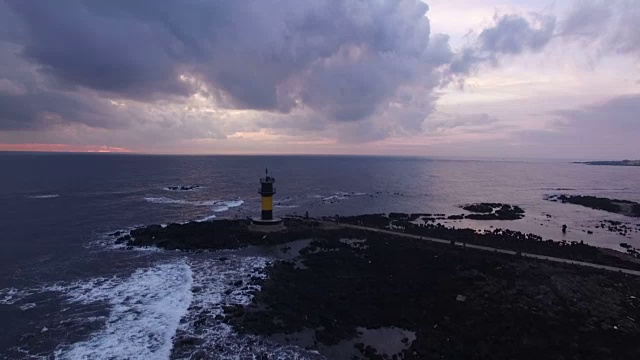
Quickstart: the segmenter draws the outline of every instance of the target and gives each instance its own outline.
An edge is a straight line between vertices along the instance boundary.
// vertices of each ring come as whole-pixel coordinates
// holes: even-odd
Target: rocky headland
[[[250,305],[227,312],[225,318],[237,331],[284,339],[284,343],[320,349],[332,346],[349,346],[358,354],[355,358],[380,359],[423,359],[427,358],[490,359],[636,359],[640,352],[636,339],[640,332],[637,321],[640,317],[640,281],[634,277],[476,251],[457,247],[435,246],[419,240],[398,239],[385,235],[350,230],[347,238],[328,236],[315,240],[301,254],[299,260],[278,262],[268,269],[266,280],[258,281],[262,288]],[[361,342],[359,329],[401,329],[409,335],[397,340],[400,352],[384,356],[378,346]]]
[[[481,232],[446,227],[427,220],[445,215],[391,213],[320,219],[286,218],[286,231],[265,234],[249,231],[249,220],[243,219],[143,227],[130,232],[114,233],[120,243],[133,247],[148,246],[189,251],[236,249],[244,247],[274,247],[283,253],[292,251],[289,243],[306,238],[305,245],[293,255],[271,264],[266,271],[266,278],[254,277],[237,286],[260,285],[249,305],[228,307],[218,321],[232,325],[237,332],[258,335],[283,344],[315,349],[328,358],[361,359],[420,359],[424,358],[497,359],[637,359],[640,353],[636,340],[640,333],[640,278],[632,275],[551,262],[452,245],[461,242],[548,255],[631,269],[640,269],[640,264],[624,254],[614,255],[587,244],[545,241],[538,236],[499,229]],[[449,240],[453,244],[403,237],[402,233]],[[397,231],[397,235],[359,228],[350,225]],[[215,358],[216,348],[211,348],[211,358]]]

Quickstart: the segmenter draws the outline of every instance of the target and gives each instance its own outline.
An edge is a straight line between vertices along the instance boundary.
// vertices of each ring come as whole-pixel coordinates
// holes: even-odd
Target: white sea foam
[[[24,292],[26,291],[21,291],[15,288],[7,288],[3,289],[0,289],[0,305],[12,305],[23,298],[29,295]]]
[[[44,195],[37,195],[27,196],[27,198],[32,199],[46,199],[57,198],[61,195],[57,194],[46,194]]]
[[[183,205],[204,206],[211,206],[215,205],[221,201],[219,200],[192,201],[179,199],[173,199],[165,197],[145,197],[144,199],[148,202],[156,204],[179,204]]]
[[[224,307],[230,305],[246,305],[251,302],[254,292],[259,290],[260,286],[252,283],[250,279],[265,278],[263,271],[271,260],[261,257],[245,257],[228,255],[225,261],[208,258],[176,261],[139,269],[127,277],[103,277],[70,283],[58,283],[28,290],[8,289],[0,290],[0,297],[4,303],[15,303],[37,293],[54,292],[61,294],[63,300],[71,305],[76,304],[90,305],[105,303],[108,307],[108,317],[83,317],[86,322],[104,322],[104,326],[92,334],[84,341],[59,344],[53,355],[58,359],[89,359],[98,358],[121,359],[187,359],[200,349],[217,359],[253,358],[255,354],[264,353],[275,359],[322,359],[318,352],[305,350],[295,346],[275,344],[256,336],[238,334],[218,317],[224,313]],[[22,307],[30,307],[29,302]],[[198,341],[180,341],[191,339]]]
[[[216,215],[209,215],[211,216],[207,216],[200,219],[194,220],[197,222],[204,222],[212,220],[216,218]]]
[[[340,200],[344,200],[348,198],[346,196],[334,195],[330,195],[332,196],[323,197],[322,199],[323,201]]]
[[[198,185],[174,185],[172,186],[168,186],[164,188],[164,190],[169,191],[195,191],[203,189],[205,187]]]
[[[21,310],[24,311],[32,309],[36,307],[36,304],[34,303],[28,303],[21,306],[20,307]]]
[[[243,200],[237,200],[233,201],[224,201],[220,202],[218,206],[214,209],[214,212],[223,212],[228,210],[231,208],[240,206],[245,203],[244,202]]]
[[[297,208],[300,206],[296,205],[275,205],[275,208]]]
[[[233,207],[241,206],[245,202],[242,200],[233,200],[229,201],[221,200],[198,200],[194,201],[178,199],[173,199],[165,197],[145,197],[144,199],[148,202],[156,204],[178,204],[182,205],[203,206],[214,206],[214,212],[221,212],[226,211]]]
[[[321,197],[322,201],[340,201],[345,200],[352,197],[366,195],[366,193],[358,192],[350,192],[338,191],[333,193],[333,194],[329,196]]]
[[[181,318],[185,315],[192,299],[191,287],[192,283],[192,269],[184,262],[163,264],[150,268],[137,270],[132,276],[126,279],[101,279],[77,284],[66,289],[67,301],[86,304],[101,301],[108,301],[111,310],[105,328],[92,335],[88,340],[77,343],[61,345],[55,352],[56,358],[63,359],[109,358],[118,359],[168,359],[173,345],[172,340]]]
[[[228,325],[216,318],[224,313],[223,307],[231,305],[246,305],[251,302],[254,292],[260,289],[259,285],[251,284],[250,278],[264,278],[263,270],[270,260],[260,257],[239,257],[231,255],[224,261],[195,261],[191,263],[193,274],[193,298],[191,306],[187,314],[179,326],[176,335],[176,344],[180,344],[180,338],[195,338],[200,340],[187,345],[177,345],[172,354],[172,358],[181,359],[188,359],[199,350],[203,350],[214,358],[219,359],[250,359],[261,353],[269,354],[272,359],[301,359],[318,358],[317,353],[304,350],[294,346],[283,346],[263,340],[258,337],[238,334]]]

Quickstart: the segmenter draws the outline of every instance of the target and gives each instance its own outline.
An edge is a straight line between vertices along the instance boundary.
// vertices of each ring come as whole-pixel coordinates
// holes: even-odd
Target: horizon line
[[[529,160],[563,162],[615,161],[623,161],[619,159],[611,159],[607,160],[599,159],[551,158],[521,157],[503,157],[481,156],[441,155],[389,154],[360,154],[338,153],[334,154],[318,153],[166,153],[136,152],[132,151],[124,152],[96,151],[61,151],[25,150],[0,150],[0,154],[6,154],[10,153],[21,154],[44,154],[61,155],[65,154],[74,155],[102,155],[165,156],[236,156],[240,157],[245,156],[249,156],[266,157],[270,156],[309,157],[375,157],[398,158],[415,158],[445,160],[487,160],[518,161]]]

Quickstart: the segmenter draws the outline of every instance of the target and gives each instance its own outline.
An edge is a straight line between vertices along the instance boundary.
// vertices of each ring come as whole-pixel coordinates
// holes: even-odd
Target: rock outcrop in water
[[[602,161],[580,162],[576,162],[579,164],[593,165],[604,166],[640,166],[640,160],[623,160],[621,161]]]
[[[525,211],[518,206],[498,203],[480,203],[476,204],[464,205],[462,208],[467,211],[474,213],[475,214],[466,215],[464,218],[476,220],[516,220],[524,218]]]
[[[593,209],[635,217],[640,217],[640,204],[632,201],[605,198],[601,197],[576,195],[550,195],[545,199],[554,202],[569,203],[579,205]]]

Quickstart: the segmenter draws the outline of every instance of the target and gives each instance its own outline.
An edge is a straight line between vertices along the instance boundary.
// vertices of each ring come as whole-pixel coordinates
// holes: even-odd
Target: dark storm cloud
[[[117,121],[109,120],[106,115],[109,109],[98,101],[94,99],[80,98],[55,92],[38,91],[26,93],[14,93],[0,92],[0,130],[29,130],[45,128],[65,123],[80,123],[92,126],[113,128],[123,125]]]
[[[104,91],[122,94],[127,97],[142,98],[158,93],[186,94],[185,86],[177,81],[176,55],[171,48],[172,40],[166,30],[135,18],[131,13],[118,11],[114,1],[111,9],[99,7],[99,2],[88,2],[76,0],[62,2],[50,1],[9,1],[10,5],[24,22],[27,35],[24,40],[24,56],[41,66],[42,71],[55,77],[62,82],[71,85],[77,85]]]
[[[0,122],[0,129],[31,129],[57,122],[76,122],[104,128],[120,126],[130,118],[118,121],[107,99],[133,99],[140,111],[131,118],[155,117],[159,122],[174,125],[197,116],[197,123],[212,123],[207,130],[219,136],[234,133],[217,124],[218,118],[195,112],[183,121],[174,115],[183,110],[174,108],[170,118],[159,104],[183,104],[187,96],[199,93],[216,103],[206,107],[259,110],[251,115],[265,118],[246,126],[252,130],[256,126],[295,133],[303,132],[328,134],[342,141],[367,141],[430,130],[424,119],[434,111],[438,88],[455,78],[462,79],[481,63],[497,65],[501,57],[541,51],[552,39],[556,26],[555,17],[538,14],[495,16],[493,25],[479,32],[471,45],[456,52],[452,51],[447,34],[431,34],[426,4],[417,0],[318,0],[310,1],[288,0],[200,0],[170,1],[90,0],[34,1],[7,0],[8,8],[0,1],[0,45],[10,41],[35,71],[12,72],[23,65],[4,65],[4,48],[0,47]],[[621,26],[611,38],[618,52],[634,48],[639,32],[623,31]],[[585,14],[564,23],[563,30],[582,28],[585,33],[581,20],[594,10],[588,10]],[[618,14],[619,23],[629,23],[634,15]],[[145,104],[157,105],[160,110],[150,111]],[[635,29],[640,21],[627,28]]]
[[[419,0],[384,1],[300,1],[296,0],[254,1],[87,1],[73,0],[62,2],[9,0],[9,4],[27,28],[24,55],[40,66],[41,70],[64,83],[110,93],[123,97],[146,100],[173,95],[183,96],[202,89],[205,84],[221,106],[286,112],[296,106],[305,105],[337,121],[352,121],[366,118],[391,97],[398,86],[427,75],[451,56],[446,39],[439,36],[429,47],[430,24],[425,15],[428,7]],[[180,80],[180,75],[186,75],[189,81]]]

